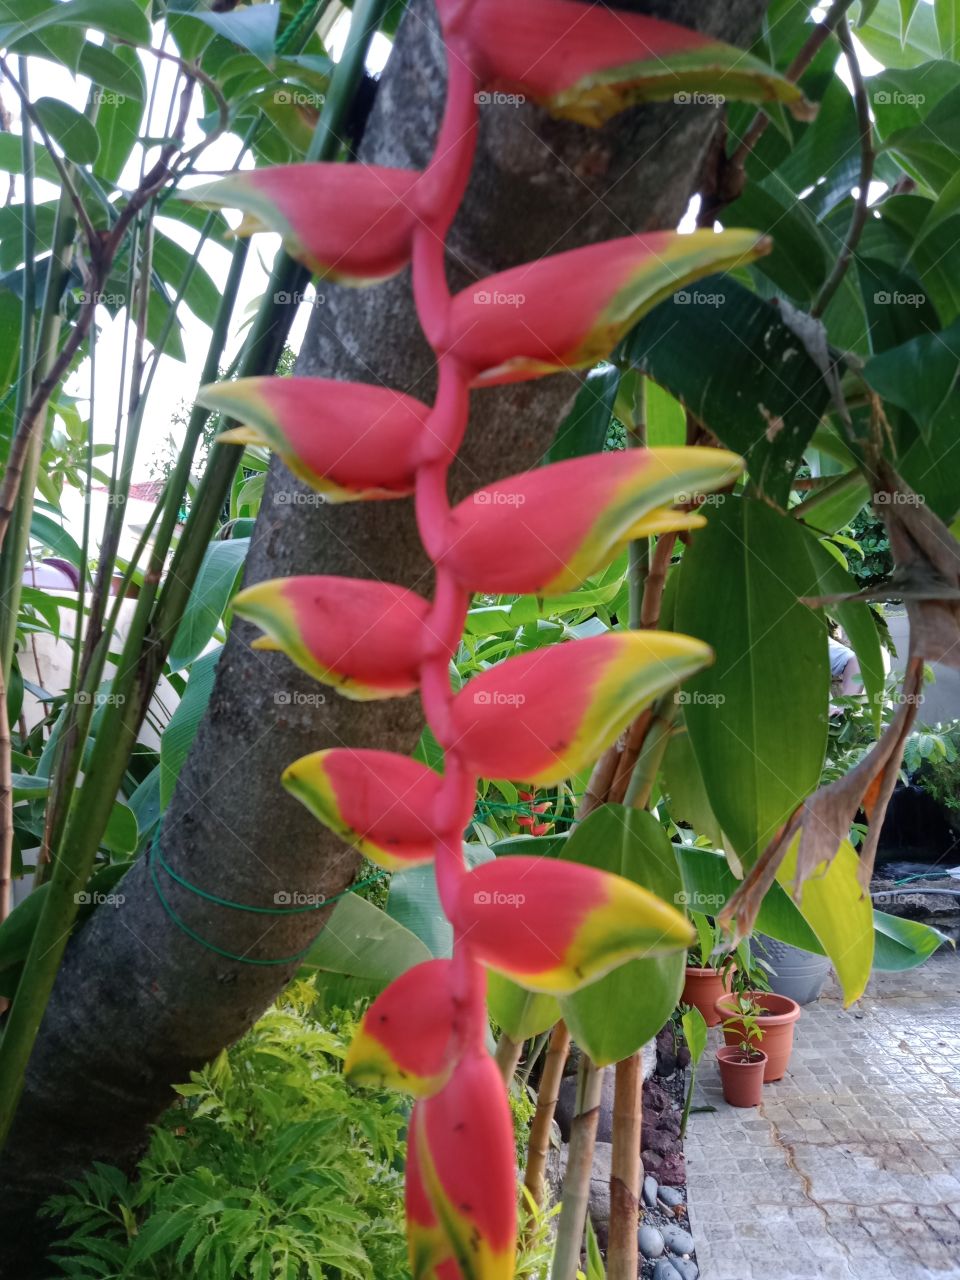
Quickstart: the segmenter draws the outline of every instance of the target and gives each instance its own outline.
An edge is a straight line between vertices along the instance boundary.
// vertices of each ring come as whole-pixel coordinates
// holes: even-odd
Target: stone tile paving
[[[783,1081],[766,1085],[760,1110],[731,1108],[723,1100],[713,1051],[721,1037],[716,1029],[701,1064],[694,1105],[714,1105],[716,1112],[692,1114],[685,1144],[690,1215],[702,1280],[946,1280],[960,1277],[960,956],[947,949],[920,968],[903,974],[875,973],[861,1003],[844,1013],[836,986],[829,985],[818,1002],[805,1007],[797,1026],[791,1066]]]

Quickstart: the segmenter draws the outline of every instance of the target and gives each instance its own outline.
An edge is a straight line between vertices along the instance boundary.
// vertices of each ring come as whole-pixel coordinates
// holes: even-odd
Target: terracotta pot
[[[779,1081],[786,1072],[792,1053],[795,1023],[800,1016],[801,1010],[797,1002],[785,996],[770,992],[750,992],[745,993],[762,1012],[757,1015],[757,1024],[762,1033],[760,1047],[767,1058],[763,1082]],[[723,995],[717,1000],[715,1008],[719,1020],[724,1021],[736,1015],[736,995]],[[742,1024],[738,1023],[723,1032],[727,1046],[737,1045],[744,1036]]]
[[[703,967],[686,966],[685,981],[681,999],[683,1003],[694,1006],[701,1012],[708,1026],[716,1026],[722,1020],[715,1007],[717,1000],[729,991],[729,982],[732,969],[723,975],[712,967]]]
[[[763,1051],[755,1051],[748,1057],[737,1046],[726,1046],[717,1050],[716,1055],[721,1079],[724,1098],[728,1104],[737,1107],[757,1107],[761,1100],[767,1056]]]

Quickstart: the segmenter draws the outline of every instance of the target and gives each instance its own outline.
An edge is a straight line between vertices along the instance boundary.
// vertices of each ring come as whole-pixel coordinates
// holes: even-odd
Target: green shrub
[[[335,1029],[318,1025],[311,1013],[316,995],[310,983],[298,983],[235,1045],[178,1089],[183,1099],[161,1120],[133,1182],[116,1169],[101,1165],[50,1202],[46,1212],[58,1218],[64,1234],[53,1253],[62,1275],[90,1280],[232,1280],[237,1276],[256,1280],[402,1280],[409,1276],[402,1222],[402,1168],[405,1100],[397,1095],[355,1091],[346,1085],[340,1069],[354,1023],[351,1015]]]

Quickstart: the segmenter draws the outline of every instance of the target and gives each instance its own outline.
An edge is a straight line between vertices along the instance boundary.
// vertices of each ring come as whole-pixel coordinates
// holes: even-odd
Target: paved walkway
[[[730,1108],[722,1099],[713,1050],[720,1037],[716,1030],[702,1061],[695,1105],[713,1104],[717,1111],[692,1115],[685,1145],[691,1220],[702,1280],[949,1280],[960,1277],[960,955],[948,950],[907,974],[875,974],[861,1003],[845,1014],[836,988],[830,985],[817,1003],[806,1007],[798,1024],[791,1068],[783,1081],[765,1086],[760,1111]]]

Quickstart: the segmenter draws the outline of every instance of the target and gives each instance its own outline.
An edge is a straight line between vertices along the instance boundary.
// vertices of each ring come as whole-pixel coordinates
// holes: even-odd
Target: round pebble
[[[659,1230],[652,1226],[645,1224],[638,1229],[638,1243],[640,1251],[646,1259],[652,1259],[660,1257],[664,1251],[664,1239]]]
[[[658,1192],[659,1199],[662,1203],[671,1208],[675,1208],[680,1206],[685,1202],[682,1193],[677,1188],[665,1186],[660,1186]]]
[[[674,1254],[688,1254],[693,1252],[695,1247],[693,1238],[690,1233],[676,1226],[671,1225],[663,1229],[662,1235],[668,1249]]]
[[[678,1274],[671,1262],[662,1257],[655,1265],[653,1275],[653,1280],[677,1280]]]
[[[699,1272],[696,1263],[689,1259],[674,1257],[670,1259],[674,1270],[684,1280],[697,1280]]]
[[[644,1204],[652,1208],[656,1206],[658,1191],[658,1181],[651,1175],[645,1175],[643,1182],[642,1196]]]

